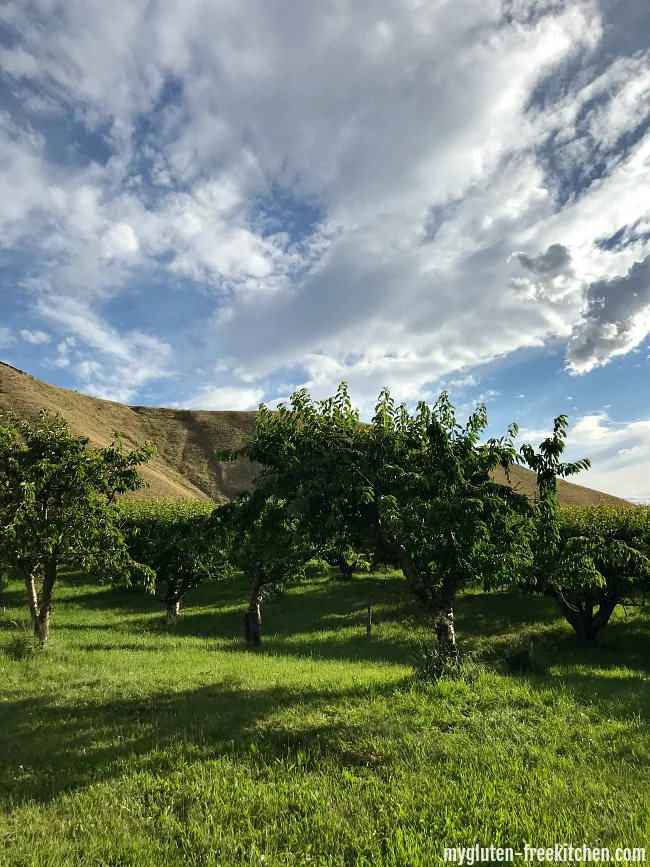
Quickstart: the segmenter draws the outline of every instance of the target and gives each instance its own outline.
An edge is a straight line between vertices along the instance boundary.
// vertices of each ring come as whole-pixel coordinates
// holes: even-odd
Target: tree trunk
[[[180,598],[174,596],[166,598],[166,613],[167,617],[171,620],[175,620],[179,617],[180,603]]]
[[[53,590],[57,575],[57,566],[55,561],[51,561],[45,566],[43,583],[40,604],[35,632],[38,641],[42,644],[46,644],[49,636],[52,602]]]
[[[259,568],[254,571],[251,583],[249,605],[245,613],[244,622],[247,645],[251,646],[260,646],[261,642],[261,612],[260,608],[261,600],[261,593],[265,578],[263,570]]]
[[[33,630],[36,637],[38,637],[38,596],[36,584],[36,570],[32,568],[25,568],[24,576],[28,599],[28,604]]]
[[[571,625],[572,625],[576,633],[578,646],[583,649],[594,648],[596,645],[596,632],[593,625],[593,620],[579,614]]]
[[[341,555],[335,555],[335,564],[339,571],[338,580],[343,581],[350,581],[352,578],[354,570],[353,564],[348,563],[346,559]]]
[[[443,579],[443,583],[437,598],[437,612],[435,626],[438,643],[438,650],[441,657],[456,662],[458,658],[458,650],[456,639],[453,607],[456,593],[456,585],[451,575],[447,574]]]
[[[597,647],[596,636],[599,631],[606,626],[620,598],[619,594],[604,596],[598,603],[598,609],[594,615],[594,605],[585,603],[570,604],[561,593],[553,588],[553,592],[563,615],[574,630],[576,634],[578,646],[584,649]]]
[[[418,601],[428,608],[431,602],[431,596],[425,585],[419,572],[412,559],[404,547],[397,543],[390,541],[382,540],[381,548],[388,554],[395,557],[403,574],[406,579],[408,587]]]
[[[594,624],[594,632],[597,632],[606,626],[620,600],[622,594],[618,595],[610,595],[600,602],[599,608],[593,618]]]

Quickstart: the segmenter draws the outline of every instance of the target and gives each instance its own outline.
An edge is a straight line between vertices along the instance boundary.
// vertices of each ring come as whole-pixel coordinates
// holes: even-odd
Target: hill
[[[214,460],[216,450],[238,447],[243,436],[254,431],[254,411],[202,411],[126,405],[96,398],[48,384],[0,361],[0,409],[9,410],[22,417],[33,415],[43,409],[59,414],[69,421],[73,433],[88,437],[93,445],[107,445],[115,431],[120,433],[127,445],[135,445],[149,439],[157,446],[157,455],[142,473],[150,487],[143,494],[150,497],[173,499],[212,499],[219,503],[251,485],[254,469],[249,462],[222,463]],[[560,480],[557,485],[560,502],[565,505],[594,505],[598,503],[629,505],[626,500]],[[513,467],[510,482],[519,491],[533,497],[537,489],[534,473],[522,467]],[[498,471],[494,477],[501,482],[506,482],[503,471]]]

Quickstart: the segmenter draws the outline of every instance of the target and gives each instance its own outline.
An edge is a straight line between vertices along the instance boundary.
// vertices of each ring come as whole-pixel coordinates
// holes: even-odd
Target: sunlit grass
[[[421,685],[411,676],[412,645],[426,632],[398,576],[365,576],[345,585],[317,576],[263,608],[264,647],[252,652],[242,644],[242,612],[246,589],[241,582],[201,587],[191,595],[176,628],[163,622],[161,603],[134,590],[117,593],[76,576],[61,586],[56,602],[50,653],[18,661],[0,653],[3,704],[0,713],[0,863],[10,865],[185,865],[286,864],[425,865],[439,863],[444,845],[576,844],[650,846],[649,623],[644,612],[621,612],[603,634],[601,650],[582,653],[547,599],[525,599],[516,594],[466,594],[458,605],[459,635],[465,649],[481,652],[485,664],[468,668],[465,678]],[[511,675],[501,659],[522,634],[530,636],[544,664],[545,674]],[[25,616],[18,584],[5,593],[4,644]],[[365,605],[372,593],[375,626],[370,637],[365,634]]]

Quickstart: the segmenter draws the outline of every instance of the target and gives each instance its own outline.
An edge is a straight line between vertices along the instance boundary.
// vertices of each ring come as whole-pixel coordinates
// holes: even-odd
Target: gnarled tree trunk
[[[261,567],[254,570],[251,583],[249,605],[245,613],[244,620],[245,631],[247,644],[250,646],[260,646],[261,642],[261,601],[262,587],[265,581],[265,576]]]
[[[37,574],[35,569],[26,569],[25,574],[25,582],[28,598],[28,605],[35,637],[42,645],[46,644],[49,636],[53,591],[57,575],[57,568],[56,561],[52,560],[45,565],[41,595],[39,601],[37,586]]]
[[[28,604],[34,635],[38,638],[38,593],[36,584],[37,578],[36,569],[31,567],[25,567],[24,576],[28,600]]]
[[[45,567],[38,619],[39,627],[37,636],[40,642],[44,644],[47,642],[49,636],[53,591],[57,575],[57,567],[55,562],[49,562]]]
[[[598,602],[598,610],[594,613],[594,604],[581,603],[571,604],[558,589],[553,588],[553,593],[558,603],[561,613],[573,628],[576,634],[578,646],[585,649],[597,647],[596,636],[599,631],[606,626],[620,599],[620,594],[606,594]]]
[[[435,629],[440,655],[454,661],[458,659],[453,607],[456,593],[456,584],[451,573],[446,574],[439,592],[433,595],[431,585],[426,582],[407,550],[395,540],[387,538],[383,531],[377,509],[374,533],[375,541],[383,552],[396,559],[405,577],[410,591],[421,605],[430,613],[433,608]],[[451,550],[456,544],[454,534],[450,532],[448,544]]]
[[[339,571],[337,578],[341,581],[350,581],[352,578],[354,570],[354,564],[348,563],[345,557],[341,555],[335,555],[335,564]]]
[[[421,605],[429,612],[434,611],[434,626],[440,655],[454,661],[458,660],[458,649],[456,639],[453,607],[456,593],[456,586],[451,575],[445,576],[442,586],[438,594],[433,597],[430,589],[406,550],[400,544],[388,542],[383,546],[387,553],[397,558],[410,590]]]

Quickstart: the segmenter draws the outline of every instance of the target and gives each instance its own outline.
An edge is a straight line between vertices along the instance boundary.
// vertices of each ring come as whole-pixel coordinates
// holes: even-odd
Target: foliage
[[[514,578],[526,556],[528,519],[526,499],[492,480],[490,472],[500,465],[507,469],[515,460],[514,440],[518,429],[513,425],[504,438],[479,443],[487,422],[485,405],[477,408],[464,428],[458,423],[447,393],[443,393],[432,408],[421,402],[412,416],[403,404],[397,408],[387,389],[381,393],[371,425],[362,424],[351,405],[345,382],[341,384],[335,397],[314,403],[305,389],[294,394],[288,407],[282,405],[276,413],[261,405],[255,435],[245,438],[243,448],[218,455],[222,459],[247,458],[263,466],[255,481],[259,496],[282,499],[318,549],[330,547],[333,539],[343,538],[353,550],[395,558],[417,598],[436,615],[439,641],[444,652],[456,653],[453,625],[453,599],[459,587],[489,573],[490,581]]]
[[[217,521],[213,518],[214,504],[210,501],[169,501],[139,500],[123,504],[121,528],[132,560],[145,564],[155,573],[157,584],[163,584],[167,614],[171,617],[177,616],[181,600],[185,593],[205,580],[231,578],[233,571],[225,547],[225,540]]]
[[[301,579],[305,577],[305,567],[315,554],[315,549],[304,527],[285,500],[266,495],[262,490],[255,490],[215,509],[213,515],[215,532],[220,532],[226,541],[228,556],[231,563],[245,574],[250,582],[249,604],[244,617],[244,623],[247,642],[254,647],[261,643],[261,605],[264,585],[271,583],[275,585],[289,579]]]
[[[596,633],[606,625],[616,605],[627,597],[650,590],[650,509],[642,506],[623,508],[602,505],[593,507],[571,507],[560,510],[558,518],[558,540],[555,569],[548,576],[549,588],[558,600],[562,611],[576,631],[579,642],[589,647],[595,643]]]
[[[294,514],[289,509],[285,500],[262,496],[260,492],[254,491],[240,496],[230,503],[216,507],[213,513],[214,528],[223,528],[231,561],[238,570],[249,576],[260,570],[264,573],[264,583],[280,583],[287,579],[304,579],[305,567],[314,554],[314,547]]]
[[[535,563],[539,572],[543,573],[555,565],[560,542],[559,527],[559,516],[560,506],[557,496],[557,477],[566,478],[591,467],[590,459],[583,459],[572,462],[562,462],[561,458],[565,449],[568,426],[567,415],[559,415],[554,421],[553,434],[541,443],[537,452],[530,444],[524,444],[516,458],[517,462],[524,463],[536,473],[539,492],[539,499],[535,506],[535,531],[533,547]]]
[[[614,609],[624,595],[637,587],[646,588],[650,577],[649,543],[650,512],[642,507],[636,509],[607,506],[560,508],[557,498],[556,477],[573,475],[591,466],[587,459],[569,463],[561,462],[568,424],[566,416],[559,416],[555,421],[553,435],[542,442],[537,453],[527,444],[521,448],[521,460],[537,473],[541,501],[535,505],[536,536],[533,544],[537,588],[554,596],[563,614],[574,629],[581,646],[595,646],[596,635],[608,622]]]
[[[8,414],[0,417],[0,566],[17,570],[24,576],[33,628],[38,639],[44,642],[48,638],[53,588],[60,568],[67,567],[118,575],[127,582],[136,577],[150,583],[153,576],[148,568],[129,562],[118,522],[118,495],[143,486],[137,468],[151,458],[156,450],[148,443],[126,453],[119,438],[104,448],[88,448],[88,439],[72,436],[65,421],[42,413],[36,420],[18,420]]]

